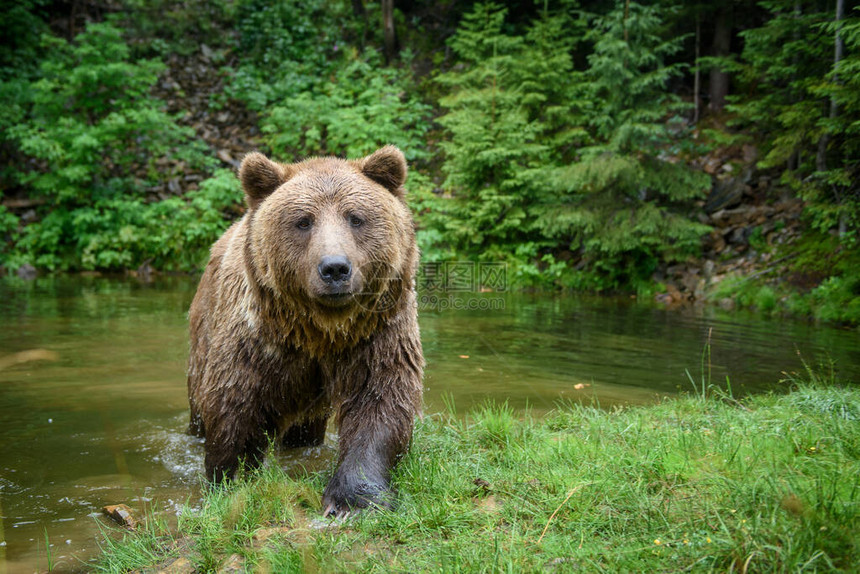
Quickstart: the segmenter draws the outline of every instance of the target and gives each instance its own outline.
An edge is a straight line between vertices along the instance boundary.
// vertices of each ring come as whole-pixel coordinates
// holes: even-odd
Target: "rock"
[[[727,219],[727,224],[732,227],[737,226],[746,226],[754,216],[755,208],[743,205],[734,209],[726,211],[725,215]]]
[[[685,266],[678,264],[667,267],[666,272],[671,276],[676,276],[682,274],[685,270]]]
[[[775,229],[776,223],[772,220],[764,220],[760,225],[760,232],[763,237],[771,233]]]
[[[236,159],[235,160],[227,149],[219,149],[216,154],[216,155],[221,161],[230,165],[234,167],[238,167],[239,163]]]
[[[692,269],[684,273],[681,277],[681,284],[684,288],[684,292],[688,294],[693,294],[697,291],[701,278],[699,277],[697,269]]]
[[[723,251],[726,245],[721,232],[718,230],[713,230],[712,232],[704,237],[702,241],[702,250],[706,253],[710,252],[713,255],[717,255]]]
[[[17,269],[16,274],[19,278],[27,280],[32,280],[36,278],[38,274],[37,269],[32,265],[28,263],[25,263]]]
[[[218,570],[218,574],[225,574],[242,573],[246,572],[244,560],[239,554],[231,554]]]
[[[710,219],[713,224],[719,227],[725,227],[727,223],[726,209],[722,209],[710,214]]]
[[[718,180],[709,194],[704,207],[706,213],[711,214],[720,210],[731,208],[739,205],[746,189],[746,185],[743,181],[743,178],[729,178],[724,180]]]
[[[669,305],[682,302],[685,298],[675,285],[670,283],[666,285],[666,293],[661,293],[655,296],[656,301],[665,304]]]
[[[137,522],[132,513],[131,509],[126,504],[119,504],[117,505],[107,505],[102,508],[102,512],[114,520],[114,521],[130,530],[134,530],[137,526]]]
[[[32,223],[38,219],[38,215],[34,209],[29,209],[23,213],[20,217],[20,221],[25,224]]]
[[[703,274],[705,278],[709,280],[713,276],[715,268],[715,264],[713,260],[707,259],[703,266]]]
[[[201,43],[197,52],[189,55],[172,54],[166,58],[168,68],[154,87],[153,94],[166,102],[169,113],[180,116],[178,122],[182,125],[191,127],[219,159],[232,167],[239,166],[236,158],[240,158],[246,153],[259,147],[256,114],[248,109],[240,101],[228,100],[223,102],[217,111],[211,109],[211,94],[224,94],[224,84],[229,81],[228,77],[218,71],[224,66],[236,67],[236,56],[227,51],[213,49]],[[151,194],[162,199],[190,191],[192,186],[179,184],[189,175],[201,177],[208,175],[200,167],[189,168],[165,158],[155,161],[163,171],[177,180],[164,188],[165,196],[155,191]],[[138,170],[145,175],[146,166],[138,166]],[[222,150],[228,155],[218,153]]]
[[[719,160],[716,158],[708,158],[703,165],[703,170],[710,175],[714,175],[716,174],[720,164]]]
[[[698,280],[693,290],[693,298],[698,301],[704,300],[706,294],[706,290],[707,282],[705,278],[703,278]]]
[[[186,558],[180,557],[158,569],[157,574],[192,574],[196,572],[196,568],[192,562]]]
[[[738,227],[733,229],[729,236],[728,241],[729,243],[741,245],[746,245],[751,234],[752,234],[754,227],[752,226],[745,227]]]
[[[672,303],[672,298],[670,294],[666,293],[660,293],[655,296],[656,302],[668,305]]]

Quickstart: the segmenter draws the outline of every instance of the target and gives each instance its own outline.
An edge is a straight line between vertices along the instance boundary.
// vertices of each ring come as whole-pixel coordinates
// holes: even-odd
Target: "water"
[[[87,570],[106,524],[98,511],[106,504],[126,503],[138,512],[150,506],[172,517],[184,503],[196,504],[203,452],[201,442],[186,436],[187,404],[184,374],[188,345],[186,313],[196,287],[195,279],[167,278],[151,283],[93,277],[0,280],[0,574],[46,570],[50,561],[57,571]],[[701,381],[703,347],[711,342],[710,380],[721,383],[728,376],[736,393],[758,392],[777,386],[782,372],[802,370],[798,349],[809,362],[828,354],[846,379],[860,381],[860,334],[856,331],[708,309],[669,310],[629,300],[519,294],[471,296],[483,301],[478,310],[425,310],[420,318],[427,361],[425,412],[439,412],[452,402],[460,413],[491,398],[541,414],[562,400],[594,401],[604,406],[645,403],[692,388],[684,369]],[[334,459],[333,435],[325,447],[284,454],[279,463],[327,468]]]

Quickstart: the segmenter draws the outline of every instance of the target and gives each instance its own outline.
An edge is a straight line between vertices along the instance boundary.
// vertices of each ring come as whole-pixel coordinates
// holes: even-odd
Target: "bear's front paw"
[[[325,490],[323,497],[323,516],[341,516],[349,512],[370,507],[379,507],[389,509],[393,508],[393,495],[388,486],[374,482],[362,481],[351,482],[336,480],[334,477]]]

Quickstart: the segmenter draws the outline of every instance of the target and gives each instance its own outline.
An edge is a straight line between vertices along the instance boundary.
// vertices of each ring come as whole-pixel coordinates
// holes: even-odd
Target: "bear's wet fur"
[[[205,470],[215,482],[233,476],[241,463],[248,469],[260,464],[270,437],[280,437],[289,447],[322,444],[330,415],[339,428],[338,465],[322,496],[326,514],[374,505],[390,506],[390,472],[410,443],[415,416],[420,415],[424,361],[419,336],[414,280],[418,262],[413,220],[404,199],[403,185],[407,174],[405,158],[396,147],[387,146],[360,160],[316,158],[293,164],[279,164],[256,152],[244,157],[239,173],[249,210],[214,245],[189,313],[191,341],[188,380],[192,432],[205,437]]]

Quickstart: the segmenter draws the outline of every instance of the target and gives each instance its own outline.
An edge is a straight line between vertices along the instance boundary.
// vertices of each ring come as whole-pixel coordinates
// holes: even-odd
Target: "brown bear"
[[[389,473],[410,443],[415,416],[420,415],[424,361],[419,335],[414,281],[418,259],[413,220],[404,198],[403,184],[408,173],[405,158],[397,147],[387,146],[362,159],[315,158],[289,165],[277,163],[256,152],[245,156],[238,173],[246,196],[247,213],[215,243],[189,312],[191,343],[188,382],[192,432],[205,437],[205,470],[214,481],[233,476],[239,465],[259,466],[270,437],[279,437],[288,447],[322,444],[329,415],[333,415],[340,434],[337,467],[324,492],[323,505],[326,516],[372,505],[390,506]]]

